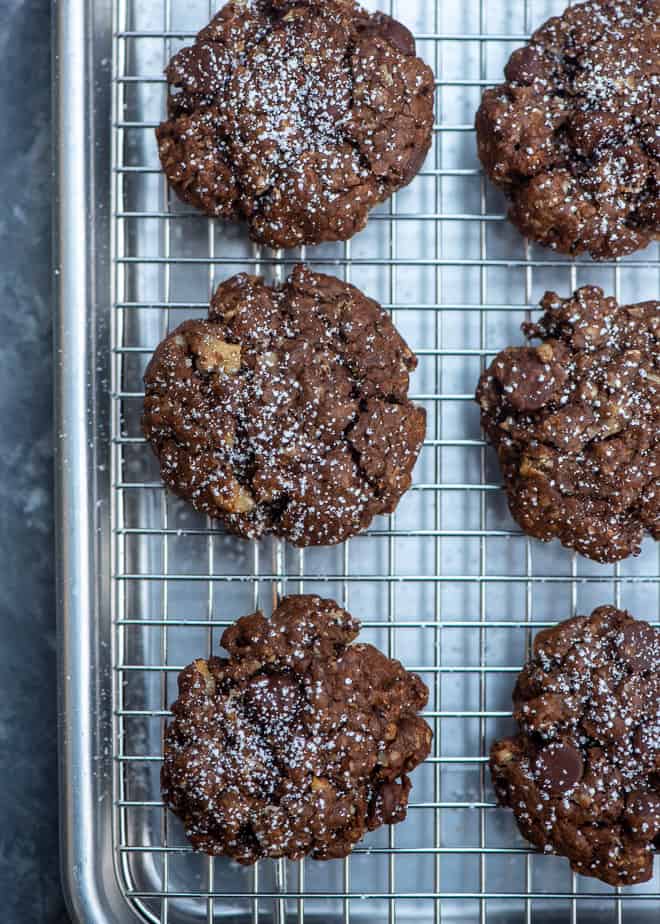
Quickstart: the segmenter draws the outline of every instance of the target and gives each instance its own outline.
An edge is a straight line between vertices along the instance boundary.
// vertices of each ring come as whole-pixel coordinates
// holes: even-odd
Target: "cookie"
[[[542,340],[538,347],[512,347],[501,352],[482,376],[476,394],[485,434],[497,449],[511,513],[525,532],[541,540],[558,539],[566,546],[597,562],[614,562],[639,553],[644,533],[660,539],[660,301],[621,306],[597,287],[583,287],[567,300],[547,292],[540,305],[546,312],[537,324],[522,325],[528,337]]]
[[[476,118],[478,153],[489,178],[511,199],[509,217],[525,236],[567,254],[590,253],[595,259],[609,259],[636,251],[660,236],[660,1],[652,0],[595,0],[569,7],[562,16],[550,19],[534,33],[529,44],[513,52],[505,71],[506,82],[486,91]]]
[[[265,857],[332,859],[347,856],[367,831],[405,819],[411,782],[408,774],[429,755],[433,732],[418,713],[427,703],[428,691],[421,679],[368,644],[351,644],[359,632],[359,623],[332,601],[313,596],[285,597],[268,621],[260,612],[242,618],[224,632],[222,643],[230,657],[195,661],[179,676],[179,697],[172,707],[173,719],[166,729],[161,779],[164,801],[184,822],[187,837],[196,849],[212,855],[228,855],[244,865]]]
[[[158,346],[145,374],[144,433],[159,458],[164,483],[201,512],[222,520],[230,531],[249,539],[272,533],[300,546],[336,544],[366,529],[376,514],[392,513],[407,487],[425,435],[425,412],[407,399],[409,376],[417,361],[380,306],[354,287],[298,266],[285,286],[272,288],[259,278],[240,274],[221,285],[214,295],[207,320],[185,321]]]
[[[415,54],[415,42],[408,29],[384,14],[369,14],[350,0],[284,2],[275,0],[237,0],[224,6],[192,44],[175,55],[165,73],[170,87],[169,117],[157,130],[160,159],[169,183],[182,199],[211,216],[246,221],[253,241],[274,248],[347,240],[365,227],[370,210],[410,182],[421,168],[433,139],[434,74]]]
[[[646,882],[653,874],[653,847],[660,847],[660,630],[645,622],[634,620],[628,613],[606,605],[595,610],[590,617],[579,616],[537,634],[532,657],[519,676],[513,697],[518,736],[495,742],[489,755],[492,778],[500,803],[512,808],[522,835],[543,851],[568,857],[574,872],[598,878],[614,886]]]

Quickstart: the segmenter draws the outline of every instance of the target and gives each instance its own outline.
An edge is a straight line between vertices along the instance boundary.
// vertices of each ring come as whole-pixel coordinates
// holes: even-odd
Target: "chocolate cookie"
[[[284,2],[280,0],[238,0],[223,7],[192,45],[174,56],[166,72],[171,89],[168,120],[157,129],[160,158],[168,181],[182,199],[212,216],[247,220],[253,241],[275,248],[349,239],[366,225],[369,211],[411,181],[420,169],[432,142],[434,81],[433,72],[415,55],[415,40],[405,27],[384,14],[369,14],[350,0]]]
[[[546,312],[538,324],[522,325],[527,337],[541,339],[541,346],[510,348],[500,353],[482,377],[477,390],[483,428],[497,449],[512,515],[526,533],[543,540],[558,539],[565,545],[598,562],[614,562],[638,553],[645,531],[660,539],[660,301],[623,306],[594,287],[583,287],[565,301],[548,292],[541,303]]]
[[[186,321],[158,346],[145,375],[144,433],[159,458],[164,482],[201,512],[222,519],[232,532],[254,539],[271,532],[300,546],[335,544],[365,529],[375,515],[392,512],[411,482],[411,474],[425,435],[425,411],[408,401],[409,372],[416,367],[416,359],[379,305],[351,286],[298,265],[286,285],[273,289],[256,277],[239,275],[222,284],[214,295],[207,320]]]
[[[230,659],[197,660],[179,675],[179,697],[172,707],[174,718],[165,733],[162,786],[165,803],[184,821],[187,836],[196,849],[215,855],[227,855],[246,865],[265,857],[332,859],[346,856],[367,831],[405,819],[411,783],[408,774],[429,755],[432,731],[417,713],[427,704],[428,691],[421,679],[368,644],[350,644],[359,633],[359,623],[332,601],[313,596],[285,597],[269,621],[260,612],[240,619],[221,637]]]
[[[514,715],[520,730],[516,737],[496,742],[491,749],[490,766],[499,802],[513,809],[522,835],[543,851],[568,857],[573,870],[617,886],[642,882],[652,877],[654,845],[660,848],[660,630],[612,606],[597,608],[590,617],[578,616],[536,635],[533,656],[520,675],[513,695]]]
[[[564,253],[577,254],[586,251],[598,260],[632,253],[660,236],[660,0],[595,0],[570,7],[562,16],[550,19],[533,35],[529,45],[514,51],[505,70],[506,82],[485,92],[476,120],[479,156],[490,178],[511,200],[510,218],[523,234]]]

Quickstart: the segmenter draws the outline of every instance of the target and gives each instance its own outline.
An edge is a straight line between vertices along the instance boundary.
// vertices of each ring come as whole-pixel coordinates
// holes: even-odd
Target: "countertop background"
[[[50,0],[0,0],[0,58],[4,62],[0,76],[0,282],[0,399],[2,404],[0,439],[0,677],[0,919],[7,924],[68,924],[58,880],[55,618],[52,497],[52,456],[51,233]]]

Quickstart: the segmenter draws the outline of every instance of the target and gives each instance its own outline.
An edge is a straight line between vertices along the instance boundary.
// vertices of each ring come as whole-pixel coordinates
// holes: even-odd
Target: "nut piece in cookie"
[[[404,26],[384,14],[369,14],[351,0],[283,2],[278,0],[253,0],[227,3],[197,37],[195,43],[174,55],[165,73],[170,87],[169,118],[156,130],[160,157],[168,182],[183,200],[212,216],[246,221],[253,241],[275,248],[349,239],[364,227],[371,209],[411,181],[421,168],[431,144],[434,118],[434,79],[432,71],[416,56],[414,38]]]
[[[512,347],[500,353],[481,378],[476,394],[485,433],[497,450],[512,515],[526,533],[542,540],[559,539],[563,544],[598,562],[614,562],[639,553],[644,533],[660,539],[660,301],[622,306],[595,287],[583,287],[566,300],[547,292],[540,305],[546,312],[537,324],[522,326],[528,337],[542,341],[538,347]]]
[[[187,836],[195,848],[212,855],[227,855],[246,865],[266,857],[331,859],[345,857],[368,831],[404,820],[412,784],[408,774],[429,755],[433,732],[418,713],[427,703],[428,691],[421,679],[368,644],[351,644],[359,633],[359,623],[332,601],[313,596],[285,597],[269,621],[260,612],[240,619],[223,633],[222,643],[230,657],[195,661],[179,676],[179,697],[172,707],[173,719],[166,729],[161,778],[164,802],[183,820]]]
[[[595,610],[590,617],[579,616],[537,634],[532,657],[520,675],[513,695],[514,717],[519,727],[518,736],[493,743],[490,755],[491,774],[500,803],[513,809],[521,833],[539,849],[569,858],[573,871],[619,886],[646,882],[653,874],[653,847],[660,847],[660,628],[633,619],[628,613],[606,605]]]
[[[550,19],[535,32],[529,44],[513,53],[505,70],[506,82],[486,91],[476,117],[478,153],[488,176],[511,200],[509,216],[522,233],[542,244],[568,254],[587,252],[597,259],[609,259],[636,251],[660,236],[660,8],[657,0],[594,0],[569,7],[562,16]]]
[[[366,529],[375,515],[392,512],[409,486],[425,433],[425,412],[407,399],[409,376],[417,361],[380,306],[351,286],[298,265],[284,287],[269,287],[259,278],[240,275],[220,285],[213,299],[207,320],[186,321],[158,346],[145,375],[144,433],[159,459],[162,477],[167,486],[203,513],[223,520],[229,530],[249,539],[272,533],[300,546],[336,544]]]

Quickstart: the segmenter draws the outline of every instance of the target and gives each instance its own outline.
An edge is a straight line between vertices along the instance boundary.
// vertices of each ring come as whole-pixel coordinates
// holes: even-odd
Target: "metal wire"
[[[535,630],[602,602],[617,602],[648,618],[658,618],[658,562],[652,551],[614,568],[600,567],[526,539],[508,518],[490,454],[480,435],[471,392],[481,369],[502,346],[520,340],[516,328],[551,285],[566,293],[580,283],[595,281],[619,296],[657,297],[660,263],[656,246],[619,264],[564,259],[522,243],[506,222],[503,202],[488,188],[474,157],[471,118],[482,88],[495,80],[509,54],[545,16],[562,11],[562,0],[470,0],[463,8],[422,0],[370,3],[403,19],[416,16],[418,46],[438,75],[434,150],[414,185],[373,215],[366,234],[341,246],[283,254],[247,249],[236,229],[226,229],[173,202],[159,170],[152,133],[164,109],[163,65],[214,11],[214,0],[193,0],[182,9],[170,0],[117,0],[114,7],[113,82],[112,555],[115,869],[128,903],[144,921],[339,922],[583,922],[657,920],[660,898],[658,878],[631,898],[569,874],[565,863],[537,855],[519,838],[509,814],[497,810],[487,774],[488,745],[495,734],[510,728],[510,690]],[[427,407],[429,428],[415,484],[395,514],[337,550],[293,551],[278,542],[243,544],[192,514],[164,491],[139,428],[142,369],[159,338],[185,317],[203,316],[209,294],[221,279],[244,268],[281,278],[301,259],[364,287],[389,310],[421,359],[414,397]],[[345,862],[259,863],[251,872],[192,854],[178,825],[165,812],[158,785],[161,739],[178,672],[187,662],[216,648],[223,628],[236,617],[288,591],[333,595],[363,621],[364,636],[423,675],[432,693],[426,716],[435,729],[434,750],[425,767],[417,771],[408,821],[368,838]]]

